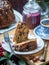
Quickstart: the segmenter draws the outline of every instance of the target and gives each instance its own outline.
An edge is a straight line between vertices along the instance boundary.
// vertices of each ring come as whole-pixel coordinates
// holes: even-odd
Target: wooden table
[[[49,41],[46,41],[48,44],[47,50],[46,61],[49,61]],[[43,55],[43,48],[41,51],[35,54],[32,55],[41,56]],[[10,36],[11,35],[14,34],[15,30],[16,29],[13,30],[8,32]],[[0,34],[0,43],[1,43],[4,37],[3,38],[3,34]],[[39,65],[41,62],[38,60],[36,63],[36,65]],[[31,33],[33,32],[31,31],[30,31]],[[28,55],[28,57],[29,57],[29,56]]]

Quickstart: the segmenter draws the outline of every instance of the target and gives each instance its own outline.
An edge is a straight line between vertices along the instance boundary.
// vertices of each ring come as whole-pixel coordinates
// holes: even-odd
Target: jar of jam
[[[29,29],[33,29],[40,24],[40,19],[41,15],[40,11],[40,7],[36,2],[35,0],[29,0],[25,5],[23,8],[24,9],[23,12],[23,22],[25,22],[29,28]]]

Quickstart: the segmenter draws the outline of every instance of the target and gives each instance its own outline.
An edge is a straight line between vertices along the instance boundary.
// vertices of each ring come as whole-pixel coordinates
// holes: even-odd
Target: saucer
[[[45,29],[40,25],[38,26],[34,29],[34,31],[35,35],[41,37],[42,39],[49,40],[49,31],[46,30],[45,32]]]
[[[25,52],[15,51],[14,49],[15,54],[22,55],[28,55],[36,53],[42,50],[44,46],[44,42],[40,37],[36,37],[37,39],[37,48],[36,49],[31,51]],[[6,42],[4,41],[6,40],[3,40],[4,44],[3,42],[2,46],[4,49],[5,50],[11,53],[11,50],[8,43]],[[10,38],[11,42],[13,38],[13,35],[11,35]],[[11,46],[13,46],[14,42],[13,43],[12,41]],[[31,38],[32,36],[33,35],[28,36]]]

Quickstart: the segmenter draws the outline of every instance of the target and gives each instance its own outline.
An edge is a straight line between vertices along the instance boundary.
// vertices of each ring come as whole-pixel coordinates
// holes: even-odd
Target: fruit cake
[[[31,51],[37,48],[37,43],[36,39],[30,39],[32,40],[27,40],[23,42],[16,44],[13,46],[16,51],[27,52],[27,51]]]
[[[15,43],[13,46],[16,51],[21,51],[26,52],[24,51],[29,51],[33,50],[37,48],[37,39],[36,38],[32,39],[30,39],[28,38],[29,30],[26,24],[21,22],[19,23],[18,23],[15,31],[14,40],[13,40]]]
[[[3,28],[9,27],[13,22],[14,24],[15,18],[12,7],[8,0],[0,0],[0,29]]]
[[[28,38],[29,29],[28,28],[26,24],[24,23],[19,22],[17,26],[15,31],[14,42],[15,42],[19,43],[27,40]]]

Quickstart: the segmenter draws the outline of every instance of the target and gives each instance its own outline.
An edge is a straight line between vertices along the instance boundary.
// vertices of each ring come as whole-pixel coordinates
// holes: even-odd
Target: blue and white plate
[[[39,26],[37,26],[34,30],[35,35],[41,37],[42,39],[49,40],[49,31],[45,30],[40,24]]]
[[[8,27],[9,28],[1,29],[0,30],[0,34],[5,33],[3,32],[7,32],[15,28],[17,23],[20,21],[22,21],[22,16],[18,11],[14,10],[13,11],[15,16],[15,20],[16,22]]]

